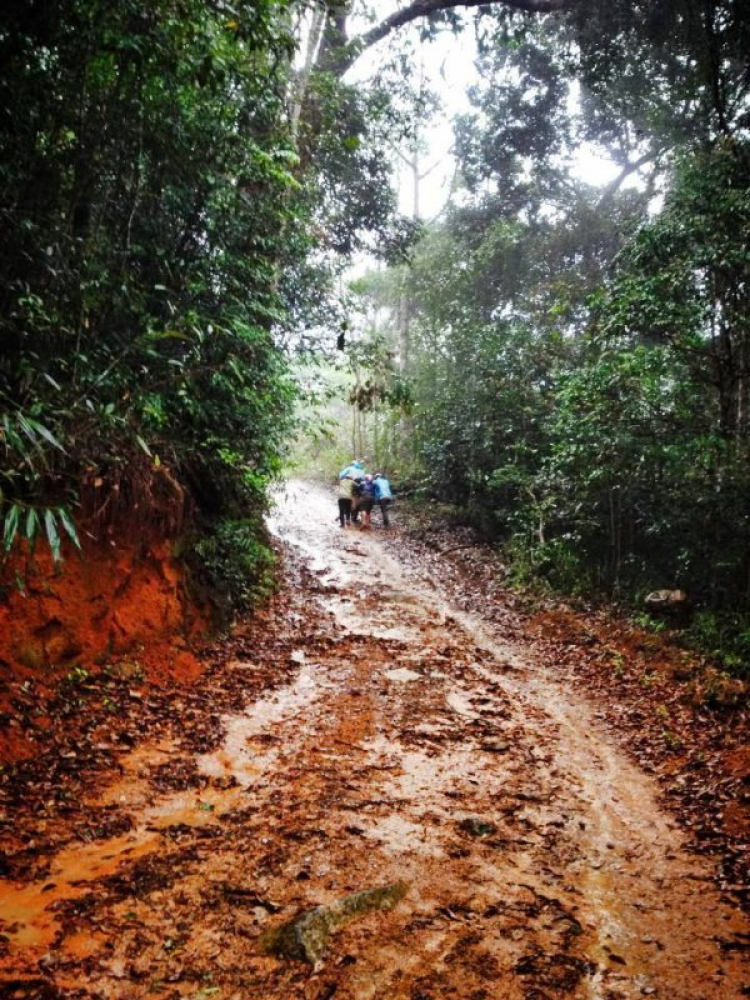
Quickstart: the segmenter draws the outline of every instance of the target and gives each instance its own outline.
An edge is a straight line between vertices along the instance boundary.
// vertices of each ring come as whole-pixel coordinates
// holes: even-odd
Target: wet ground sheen
[[[86,805],[127,815],[129,828],[115,836],[68,843],[48,859],[43,877],[0,881],[3,953],[0,959],[0,993],[11,997],[196,998],[343,1000],[533,1000],[658,997],[664,1000],[738,1000],[745,995],[747,922],[714,885],[710,863],[688,853],[675,824],[658,806],[656,786],[601,731],[592,707],[527,652],[417,577],[379,533],[339,529],[327,491],[294,482],[280,500],[271,527],[289,550],[292,590],[278,597],[262,643],[255,640],[252,623],[237,630],[235,655],[201,681],[187,720],[126,752]],[[326,924],[325,942],[316,944],[314,963],[258,947],[280,926],[317,907]],[[357,894],[404,883],[392,905],[328,919]]]

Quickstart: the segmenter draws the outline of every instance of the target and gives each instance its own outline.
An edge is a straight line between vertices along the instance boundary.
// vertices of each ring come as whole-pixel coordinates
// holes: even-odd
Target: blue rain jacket
[[[341,470],[339,474],[339,479],[342,479],[348,476],[353,479],[358,480],[364,478],[364,469],[361,463],[357,462],[353,462],[348,466]]]
[[[393,497],[390,483],[386,478],[381,476],[374,480],[374,484],[376,489],[376,499],[380,500],[383,499],[392,499]]]

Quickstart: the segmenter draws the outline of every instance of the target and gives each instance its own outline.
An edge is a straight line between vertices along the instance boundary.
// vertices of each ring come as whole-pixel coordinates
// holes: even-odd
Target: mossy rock
[[[320,962],[327,948],[331,934],[358,917],[377,910],[390,911],[406,894],[409,885],[402,880],[393,884],[356,893],[335,902],[329,906],[322,906],[302,913],[290,921],[267,931],[260,938],[258,948],[261,953],[303,961],[315,965]]]

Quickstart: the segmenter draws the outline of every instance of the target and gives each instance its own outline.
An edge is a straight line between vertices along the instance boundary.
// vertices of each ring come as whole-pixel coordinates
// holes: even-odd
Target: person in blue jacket
[[[377,472],[373,478],[376,495],[376,500],[380,508],[382,517],[382,523],[384,528],[389,527],[388,507],[392,504],[393,496],[390,482],[381,472]]]
[[[348,477],[356,481],[363,479],[365,474],[364,466],[361,460],[357,459],[341,470],[339,474],[339,478],[340,480]]]

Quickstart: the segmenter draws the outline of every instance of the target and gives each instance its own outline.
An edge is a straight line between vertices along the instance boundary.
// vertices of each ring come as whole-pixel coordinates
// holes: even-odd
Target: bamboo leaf
[[[83,551],[81,545],[75,526],[75,525],[68,512],[63,506],[57,509],[59,517],[64,529],[73,543],[79,551]]]
[[[3,543],[6,554],[10,552],[16,537],[18,529],[21,509],[17,504],[13,504],[9,509],[6,515],[4,522]]]
[[[13,426],[8,415],[6,415],[3,420],[3,424],[5,431],[5,435],[7,444],[19,451],[22,451],[24,446],[22,440]]]
[[[62,445],[52,433],[43,425],[35,421],[28,420],[27,421],[39,435],[49,443],[62,452],[66,451],[65,450]]]
[[[33,445],[38,445],[37,437],[33,427],[20,411],[17,415],[18,424],[22,431],[31,442]]]
[[[140,435],[136,435],[136,439],[139,445],[148,457],[153,457],[150,449],[148,445],[144,439]]]
[[[47,537],[54,561],[57,565],[62,561],[61,550],[61,541],[54,511],[49,508],[44,511],[44,521]]]
[[[38,531],[40,527],[39,517],[36,508],[30,507],[27,512],[25,528],[25,536],[31,548],[33,549]]]

